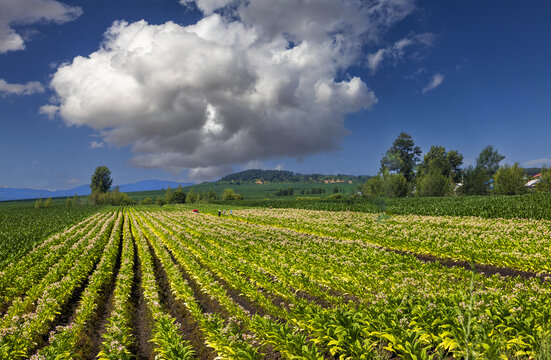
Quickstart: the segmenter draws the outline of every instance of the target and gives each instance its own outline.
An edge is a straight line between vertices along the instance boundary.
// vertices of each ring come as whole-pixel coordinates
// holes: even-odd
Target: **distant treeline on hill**
[[[356,182],[364,182],[371,177],[367,175],[354,176],[356,175],[345,175],[341,174],[335,175],[311,174],[304,174],[283,170],[272,170],[250,169],[222,177],[218,182],[227,182],[231,183],[242,182],[263,182],[277,183],[280,182],[332,182],[345,182],[349,181]]]

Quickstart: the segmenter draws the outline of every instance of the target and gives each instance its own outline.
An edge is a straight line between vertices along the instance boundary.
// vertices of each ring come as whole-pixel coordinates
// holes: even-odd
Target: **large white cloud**
[[[82,14],[82,8],[70,6],[55,0],[0,0],[0,53],[5,53],[9,51],[25,49],[24,40],[13,28],[14,25],[26,25],[39,22],[51,22],[62,23],[74,20]]]
[[[337,149],[347,132],[342,123],[345,115],[373,105],[378,100],[359,77],[346,76],[346,69],[361,59],[361,50],[367,41],[375,41],[388,27],[408,14],[413,8],[412,2],[405,0],[366,1],[348,0],[258,0],[243,2],[200,0],[197,4],[206,16],[195,25],[184,26],[170,22],[158,26],[143,21],[132,23],[116,22],[107,30],[103,44],[96,52],[59,67],[52,78],[51,85],[57,95],[57,102],[43,107],[42,112],[51,115],[56,109],[67,125],[85,125],[96,129],[106,142],[119,146],[130,146],[135,155],[131,161],[135,165],[147,168],[162,168],[175,172],[187,169],[197,177],[218,174],[231,166],[257,160],[282,157],[300,157]],[[212,12],[225,5],[229,10],[218,13]]]

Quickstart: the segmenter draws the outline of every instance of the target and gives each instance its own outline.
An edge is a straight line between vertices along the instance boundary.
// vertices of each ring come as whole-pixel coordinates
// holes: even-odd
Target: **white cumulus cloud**
[[[440,73],[438,73],[433,75],[429,83],[422,89],[422,93],[424,94],[436,88],[442,84],[444,79],[444,75]]]
[[[44,86],[40,82],[32,81],[25,84],[12,84],[7,82],[3,79],[0,78],[0,95],[6,96],[7,95],[31,95],[37,93],[44,92]]]
[[[188,175],[198,178],[222,175],[228,172],[228,167],[258,160],[286,157],[303,157],[321,152],[338,149],[347,131],[344,127],[345,114],[372,107],[378,100],[360,77],[346,76],[346,69],[361,58],[361,47],[370,39],[376,39],[391,26],[412,11],[414,2],[407,0],[382,0],[361,2],[353,0],[259,0],[247,2],[199,0],[197,4],[206,16],[196,24],[184,26],[171,22],[154,26],[143,21],[132,23],[117,21],[106,32],[104,41],[98,50],[86,56],[76,57],[71,63],[60,66],[52,77],[51,86],[56,93],[57,101],[42,108],[43,113],[57,112],[67,125],[86,125],[98,131],[104,142],[118,146],[130,146],[133,153],[132,164],[143,168],[161,168],[173,172],[189,169]],[[230,10],[217,14],[218,7],[227,5]]]
[[[70,6],[55,0],[0,0],[0,53],[5,53],[9,51],[20,50],[25,48],[24,40],[22,36],[15,31],[12,26],[17,25],[27,25],[39,22],[49,22],[62,23],[74,20],[82,14],[82,9],[79,7]]]

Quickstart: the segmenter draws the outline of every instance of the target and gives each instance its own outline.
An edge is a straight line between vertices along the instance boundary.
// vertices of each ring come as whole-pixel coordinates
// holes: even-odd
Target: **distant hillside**
[[[0,188],[0,201],[16,200],[54,197],[62,197],[73,196],[76,192],[79,195],[90,195],[90,189],[89,185],[82,185],[77,187],[65,190],[42,190],[23,188]],[[161,190],[170,187],[175,188],[181,184],[183,187],[193,185],[193,183],[180,183],[172,181],[158,180],[145,180],[134,183],[118,185],[121,192],[135,192],[142,191]]]
[[[235,183],[272,183],[295,182],[327,183],[338,182],[364,182],[371,176],[365,175],[360,176],[339,174],[337,175],[309,174],[304,174],[283,170],[272,170],[250,169],[222,177],[218,182]]]

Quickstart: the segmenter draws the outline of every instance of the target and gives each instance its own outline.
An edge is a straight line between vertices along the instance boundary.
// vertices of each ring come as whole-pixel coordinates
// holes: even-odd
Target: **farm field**
[[[286,209],[235,209],[218,218],[212,206],[199,214],[179,205],[163,208],[145,206],[107,209],[77,220],[43,241],[25,254],[0,267],[0,359],[17,359],[333,359],[551,359],[551,293],[550,262],[551,222],[545,220],[491,219],[469,217],[383,216],[377,214]],[[19,254],[16,244],[11,249]]]
[[[98,211],[98,207],[86,206],[71,207],[59,206],[54,206],[50,208],[42,209],[35,209],[32,202],[5,202],[0,204],[0,269],[9,262],[22,256],[30,250],[34,246],[47,236],[53,234],[62,230],[66,227],[84,219]]]

